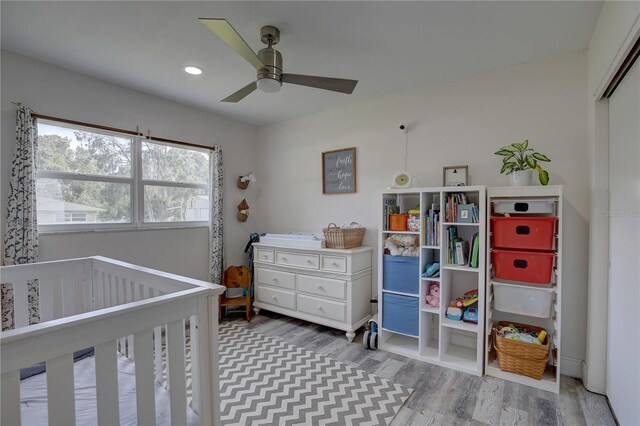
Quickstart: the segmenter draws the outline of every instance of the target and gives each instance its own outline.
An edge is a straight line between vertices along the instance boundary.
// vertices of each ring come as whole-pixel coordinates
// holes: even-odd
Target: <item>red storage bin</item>
[[[538,250],[552,250],[555,225],[557,217],[492,217],[491,222],[493,238],[493,246],[501,248],[527,249]]]
[[[492,249],[493,266],[495,273],[495,277],[500,279],[540,284],[550,284],[555,252],[551,251],[530,252],[526,251]]]

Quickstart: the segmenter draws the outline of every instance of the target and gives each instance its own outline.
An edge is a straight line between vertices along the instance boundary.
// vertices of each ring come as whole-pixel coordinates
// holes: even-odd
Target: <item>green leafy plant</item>
[[[541,167],[540,162],[550,162],[551,160],[545,155],[540,153],[529,147],[529,143],[527,139],[521,143],[514,143],[501,148],[494,154],[503,157],[503,163],[500,174],[509,174],[518,171],[522,171],[530,169],[538,171],[539,180],[542,185],[547,185],[549,181],[549,173]]]

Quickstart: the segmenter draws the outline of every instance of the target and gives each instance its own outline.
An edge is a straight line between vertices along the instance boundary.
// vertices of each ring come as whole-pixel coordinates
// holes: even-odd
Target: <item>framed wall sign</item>
[[[468,186],[468,165],[463,166],[447,166],[443,167],[443,186]]]
[[[356,193],[356,147],[342,149],[324,152],[322,154],[323,188],[323,194],[331,194],[352,193]]]

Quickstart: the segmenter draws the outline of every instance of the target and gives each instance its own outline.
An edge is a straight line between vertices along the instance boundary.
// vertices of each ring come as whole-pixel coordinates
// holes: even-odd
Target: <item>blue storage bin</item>
[[[383,293],[383,310],[382,327],[389,330],[416,336],[418,335],[418,320],[419,314],[418,301],[417,297],[406,296],[389,293]]]
[[[419,267],[419,257],[396,256],[388,255],[384,255],[383,266],[383,289],[405,293],[419,295],[420,272]]]

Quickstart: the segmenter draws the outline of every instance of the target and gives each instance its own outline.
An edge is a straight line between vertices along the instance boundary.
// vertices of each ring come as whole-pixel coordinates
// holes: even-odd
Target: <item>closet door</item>
[[[606,391],[620,424],[636,425],[640,424],[640,233],[640,59],[635,64],[609,99],[610,186],[610,247],[609,295],[608,304],[607,371]]]

